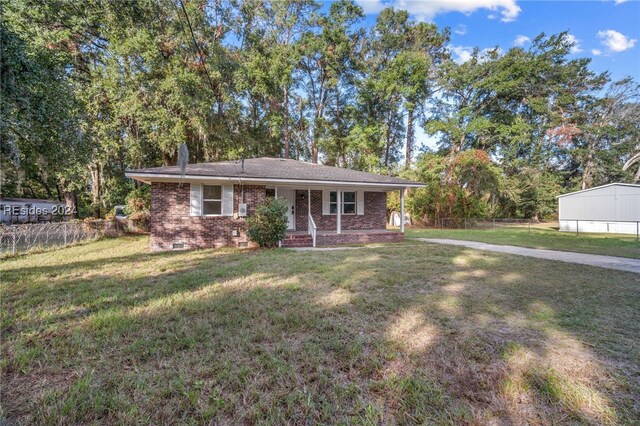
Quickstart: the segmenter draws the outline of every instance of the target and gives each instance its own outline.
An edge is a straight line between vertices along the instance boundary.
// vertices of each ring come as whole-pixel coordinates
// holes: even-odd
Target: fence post
[[[65,221],[63,224],[64,243],[65,247],[67,244],[67,225]]]
[[[13,232],[12,237],[13,235],[12,242],[12,254],[15,255],[16,253],[16,228],[14,225],[13,230]]]
[[[529,220],[528,223],[528,232],[531,232],[531,220]]]
[[[464,228],[466,231],[467,227],[467,220],[465,217],[464,222]]]
[[[636,221],[636,241],[640,241],[640,222]]]
[[[495,231],[496,227],[495,228],[496,224],[496,220],[497,219],[493,218],[493,231]]]
[[[576,236],[579,236],[579,220],[576,220]]]

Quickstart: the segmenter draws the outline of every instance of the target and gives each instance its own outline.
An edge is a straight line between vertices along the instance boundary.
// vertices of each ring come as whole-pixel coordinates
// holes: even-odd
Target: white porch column
[[[311,216],[311,190],[312,189],[308,188],[308,215]]]
[[[341,223],[342,197],[342,191],[338,190],[336,195],[337,197],[337,213],[336,211],[337,217],[337,228],[336,230],[337,234],[341,234]]]
[[[275,197],[277,200],[278,196],[278,188],[279,187],[275,186]]]
[[[404,194],[405,190],[403,189],[401,190],[400,191],[400,212],[401,216],[400,225],[400,232],[404,232],[405,219],[404,200]]]

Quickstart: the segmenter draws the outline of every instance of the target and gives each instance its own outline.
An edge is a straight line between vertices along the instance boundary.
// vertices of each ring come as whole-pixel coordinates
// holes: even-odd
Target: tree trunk
[[[586,160],[584,164],[582,177],[581,188],[582,190],[592,187],[594,182],[594,177],[596,165],[595,164],[595,147],[592,142],[589,146],[589,151]]]
[[[391,120],[390,119],[388,125],[387,123],[386,136],[386,143],[384,157],[384,166],[387,167],[389,163],[390,150],[391,140],[391,126],[390,122]]]
[[[290,155],[290,151],[289,128],[289,88],[285,86],[284,93],[284,158],[288,159]]]
[[[97,218],[101,218],[101,211],[100,207],[101,199],[101,167],[99,163],[95,162],[90,165],[91,183],[92,206],[93,210],[93,216]]]
[[[318,162],[318,157],[317,136],[317,128],[316,123],[314,123],[312,135],[311,148],[311,160],[313,164],[317,164]]]
[[[408,111],[407,129],[406,142],[406,149],[405,168],[409,168],[412,162],[413,140],[414,133],[413,129],[414,113],[414,108],[410,108]]]
[[[223,117],[224,112],[223,111],[223,98],[221,94],[217,94],[216,98],[217,106],[217,114],[219,119]]]
[[[74,219],[78,217],[77,206],[77,196],[75,192],[71,191],[64,191],[64,199],[67,210],[70,216],[70,218]]]
[[[338,152],[337,157],[341,163],[340,166],[345,168],[346,164],[346,150],[344,140],[341,112],[340,99],[340,91],[337,86],[335,93],[336,93],[336,115],[337,137],[337,142]]]
[[[388,165],[389,160],[390,142],[390,132],[391,131],[387,130],[386,144],[385,148],[384,161],[384,166],[387,167]]]

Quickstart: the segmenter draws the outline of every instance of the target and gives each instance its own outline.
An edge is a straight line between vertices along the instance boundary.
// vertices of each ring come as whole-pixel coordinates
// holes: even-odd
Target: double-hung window
[[[342,192],[342,214],[356,214],[356,192]]]
[[[342,207],[341,214],[356,214],[356,192],[346,191],[342,193]],[[337,191],[331,191],[329,195],[329,214],[337,214],[338,205],[337,196]]]
[[[331,191],[329,197],[329,213],[332,214],[337,214],[337,204],[338,206],[337,199],[337,192],[335,191]]]
[[[202,185],[202,211],[203,215],[222,215],[222,185]]]

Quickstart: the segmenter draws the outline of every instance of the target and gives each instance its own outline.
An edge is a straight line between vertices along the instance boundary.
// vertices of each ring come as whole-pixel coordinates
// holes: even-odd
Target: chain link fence
[[[585,220],[563,219],[559,221],[559,230],[566,232],[574,232],[578,235],[586,233],[606,234],[629,235],[635,236],[636,241],[640,241],[640,221],[622,221],[618,220],[614,221],[596,220]]]
[[[532,226],[538,224],[530,219],[502,218],[494,218],[490,219],[484,218],[441,218],[436,221],[436,227],[444,229],[487,229],[494,230],[499,228],[512,227],[516,227],[530,230]]]
[[[575,233],[576,235],[587,234],[609,234],[621,236],[633,236],[638,241],[640,241],[640,221],[615,221],[593,220],[563,220],[551,222],[541,222],[529,219],[501,218],[495,218],[491,219],[483,218],[440,218],[434,221],[433,227],[443,229],[493,230],[506,229],[515,230],[530,231],[539,228],[550,228],[565,232]]]
[[[45,249],[55,247],[60,247],[84,241],[92,240],[104,236],[113,236],[122,235],[126,231],[125,224],[118,221],[98,220],[94,221],[72,222],[59,222],[0,226],[0,256],[14,255],[38,249]]]

